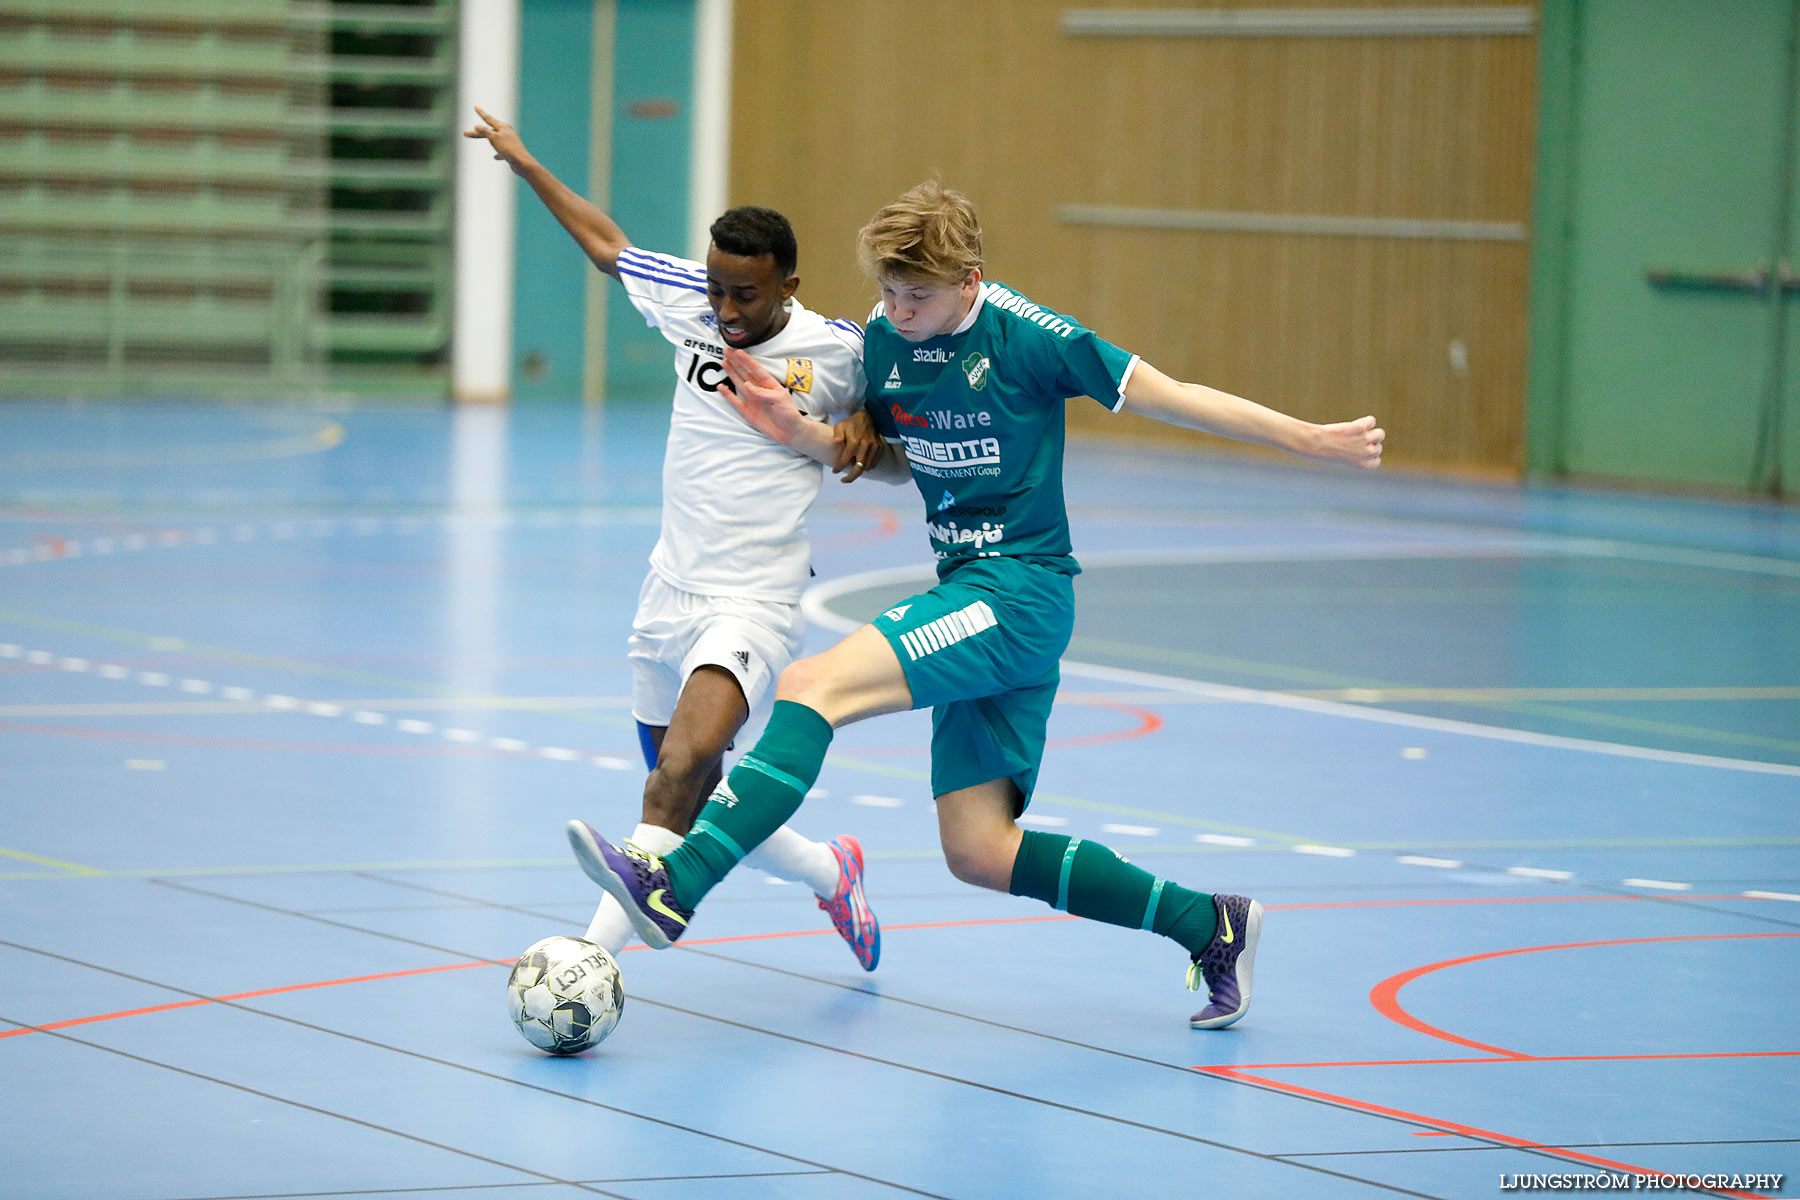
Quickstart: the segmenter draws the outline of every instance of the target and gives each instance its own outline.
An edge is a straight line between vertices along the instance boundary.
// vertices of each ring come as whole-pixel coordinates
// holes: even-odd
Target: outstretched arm
[[[1175,380],[1140,360],[1126,385],[1123,409],[1164,422],[1238,440],[1261,444],[1320,461],[1362,468],[1379,467],[1385,434],[1372,415],[1354,421],[1323,425],[1302,420],[1239,397],[1206,386]]]
[[[747,352],[727,347],[723,360],[728,379],[720,384],[720,391],[753,429],[832,468],[838,469],[840,446],[848,433],[809,418],[799,411],[787,389]],[[880,453],[879,462],[866,459],[851,462],[855,473],[846,475],[846,482],[863,474],[895,484],[911,478],[908,471],[891,449],[877,439],[859,441],[871,454]]]
[[[547,208],[600,270],[617,278],[617,259],[620,252],[630,245],[626,235],[608,215],[564,184],[528,152],[514,127],[496,119],[477,106],[475,110],[481,121],[473,128],[464,132],[464,137],[487,139],[496,159],[505,162],[528,183]]]

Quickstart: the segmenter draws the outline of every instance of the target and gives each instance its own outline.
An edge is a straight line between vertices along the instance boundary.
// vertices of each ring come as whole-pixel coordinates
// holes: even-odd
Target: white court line
[[[1627,744],[1546,734],[1388,710],[1089,663],[1064,658],[1059,665],[1064,673],[1223,701],[1258,704],[1351,719],[1478,738],[1681,765],[1800,777],[1800,766],[1648,748]],[[877,587],[935,580],[935,565],[923,563],[856,573],[812,586],[802,597],[802,610],[810,621],[845,634],[859,628],[861,623],[840,616],[828,607],[830,601],[848,593]],[[1295,551],[1289,557],[1293,561],[1354,556]],[[1750,556],[1720,555],[1723,560],[1783,564],[1785,560],[1760,560]],[[1103,555],[1090,555],[1083,558],[1100,566],[1107,561]],[[1647,561],[1672,561],[1701,552],[1664,559],[1644,555]],[[1795,563],[1793,573],[1800,576],[1800,563]],[[1171,556],[1159,561],[1184,561]]]
[[[1464,866],[1463,861],[1436,857],[1413,855],[1398,855],[1397,862],[1407,865],[1448,869],[1456,869]]]
[[[1620,881],[1622,885],[1647,889],[1673,891],[1684,891],[1691,890],[1692,885],[1688,883],[1641,878],[1625,878]]]
[[[1566,881],[1574,878],[1574,872],[1563,870],[1518,866],[1505,868],[1506,874],[1522,877],[1561,881]]]

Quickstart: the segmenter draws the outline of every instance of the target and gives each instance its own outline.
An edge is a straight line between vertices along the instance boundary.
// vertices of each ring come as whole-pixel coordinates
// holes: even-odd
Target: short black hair
[[[740,206],[728,210],[713,222],[709,231],[713,244],[726,253],[748,257],[757,257],[765,253],[772,254],[778,274],[784,279],[795,274],[798,256],[796,239],[790,223],[784,215],[774,210],[757,206]]]

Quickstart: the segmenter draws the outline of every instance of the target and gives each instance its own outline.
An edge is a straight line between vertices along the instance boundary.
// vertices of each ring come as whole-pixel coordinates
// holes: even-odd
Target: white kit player
[[[597,267],[620,282],[634,307],[673,344],[677,380],[664,463],[661,531],[640,596],[629,653],[633,671],[633,711],[648,767],[641,819],[629,840],[658,856],[678,845],[721,777],[724,752],[800,647],[804,627],[798,603],[811,571],[805,519],[829,464],[852,481],[882,453],[872,422],[863,410],[862,331],[853,322],[825,319],[795,301],[797,250],[791,226],[781,214],[755,206],[731,209],[714,222],[705,263],[639,250],[608,215],[561,183],[527,152],[515,129],[477,108],[481,121],[464,136],[483,139],[527,183]],[[783,825],[745,862],[777,876],[807,882],[864,968],[873,971],[880,957],[879,926],[864,897],[862,847],[849,835],[819,844]],[[718,392],[725,346],[746,351],[788,387],[806,417],[835,424],[832,444],[813,458],[757,433]],[[620,904],[608,895],[601,903],[585,936],[616,953],[634,934]]]

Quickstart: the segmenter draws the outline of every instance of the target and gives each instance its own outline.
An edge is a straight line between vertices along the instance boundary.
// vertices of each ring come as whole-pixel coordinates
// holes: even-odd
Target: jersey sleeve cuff
[[[1140,356],[1133,354],[1119,380],[1117,394],[1110,406],[1110,411],[1116,413],[1122,410],[1125,400],[1125,393],[1131,378],[1141,360]]]

